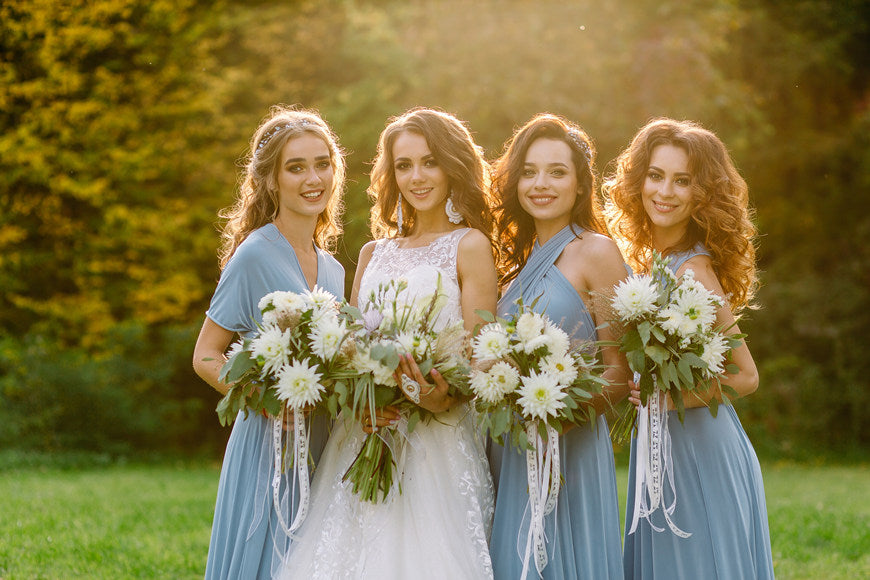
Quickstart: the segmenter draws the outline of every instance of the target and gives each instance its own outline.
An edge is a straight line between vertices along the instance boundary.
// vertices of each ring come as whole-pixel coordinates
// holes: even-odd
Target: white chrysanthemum
[[[308,336],[312,352],[323,360],[331,360],[338,352],[343,339],[347,333],[346,325],[335,317],[325,316],[313,324],[312,330]]]
[[[362,374],[371,372],[375,383],[388,386],[396,386],[397,384],[393,376],[392,370],[370,356],[368,349],[359,348],[356,352],[351,363],[352,368]]]
[[[698,332],[706,332],[711,328],[716,319],[716,307],[710,300],[711,294],[702,287],[700,288],[679,289],[671,304],[664,309],[660,315],[663,321],[663,329],[684,338]]]
[[[707,364],[709,377],[724,373],[724,367],[725,355],[729,348],[726,337],[718,333],[713,333],[708,341],[703,344],[703,349],[700,358]]]
[[[263,373],[265,374],[276,371],[280,367],[289,361],[290,353],[290,332],[282,330],[275,326],[268,326],[263,328],[257,336],[251,340],[251,351],[254,357],[263,357],[264,361]]]
[[[501,361],[495,364],[489,369],[488,373],[493,382],[504,395],[512,392],[516,390],[520,383],[520,379],[519,372],[512,366],[506,362]]]
[[[473,354],[474,358],[480,361],[485,361],[498,360],[505,357],[509,352],[509,338],[503,326],[497,323],[491,323],[484,326],[473,341]]]
[[[567,405],[562,401],[568,394],[561,389],[555,377],[545,372],[538,374],[532,371],[531,376],[521,378],[522,383],[518,391],[520,396],[517,402],[526,416],[533,418],[545,419],[549,416],[555,416],[560,409]]]
[[[271,301],[279,318],[292,317],[297,317],[308,308],[305,298],[300,294],[292,292],[273,292]]]
[[[567,333],[560,328],[551,323],[547,323],[544,329],[544,334],[549,338],[549,350],[551,355],[559,356],[563,356],[567,354],[570,346],[570,339]]]
[[[324,388],[320,381],[321,375],[316,372],[316,367],[308,366],[308,359],[301,361],[294,360],[291,364],[283,365],[278,372],[278,380],[276,384],[276,395],[278,399],[286,402],[291,409],[300,409],[315,404],[320,401]]]
[[[414,332],[401,332],[396,337],[396,343],[398,344],[400,352],[412,355],[414,358],[428,356],[432,346],[430,337],[426,336],[421,336]]]
[[[333,294],[318,286],[315,286],[314,289],[306,291],[304,295],[305,301],[310,305],[316,308],[321,309],[333,306],[336,300],[335,296]]]
[[[617,285],[612,302],[612,306],[621,319],[627,321],[638,319],[652,313],[656,310],[657,291],[653,280],[647,276],[635,276],[628,278]]]
[[[516,328],[517,336],[522,343],[526,343],[542,335],[546,324],[545,318],[540,314],[533,312],[525,312],[519,318],[516,323]]]
[[[525,353],[530,354],[542,347],[547,347],[549,352],[551,351],[553,344],[553,338],[547,334],[541,334],[531,339],[520,344],[520,345]]]
[[[504,395],[498,385],[494,383],[489,373],[478,370],[473,371],[469,385],[473,393],[487,404],[494,404],[499,402],[503,399]]]
[[[229,359],[236,355],[244,350],[244,340],[238,340],[233,342],[225,354],[228,360]]]
[[[568,386],[572,384],[576,379],[578,375],[578,371],[573,357],[567,353],[563,355],[552,355],[547,357],[541,361],[540,366],[542,372],[546,372],[554,376],[561,385]]]

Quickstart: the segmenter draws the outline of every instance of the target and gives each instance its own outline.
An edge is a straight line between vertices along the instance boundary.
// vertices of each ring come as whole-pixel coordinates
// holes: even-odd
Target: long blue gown
[[[636,441],[632,440],[624,548],[625,579],[661,580],[698,579],[710,580],[757,579],[774,579],[766,506],[761,471],[756,454],[731,405],[720,405],[715,419],[706,408],[686,409],[685,423],[680,423],[676,410],[668,413],[668,426],[672,443],[674,481],[677,497],[676,509],[671,518],[677,527],[692,535],[683,539],[670,532],[660,509],[651,516],[654,524],[665,531],[655,532],[648,521],[640,519],[635,533],[629,534],[634,508]],[[670,267],[675,273],[690,257],[708,253],[697,245],[693,250],[673,255]],[[665,485],[664,501],[667,506],[673,501],[673,492]]]
[[[287,542],[279,530],[271,492],[272,462],[269,421],[260,414],[249,413],[247,420],[241,412],[235,421],[225,454],[220,477],[205,577],[209,579],[269,579],[277,568]],[[261,297],[270,292],[279,290],[303,292],[308,286],[292,246],[272,223],[251,233],[236,250],[224,269],[207,313],[208,318],[225,329],[245,335],[254,331],[261,320],[258,304]],[[333,257],[317,248],[317,284],[340,299],[343,295],[344,269]],[[311,428],[311,454],[316,463],[325,444],[327,433],[326,418],[315,416]],[[290,514],[294,513],[298,497],[293,497]]]
[[[595,424],[573,428],[560,437],[561,468],[563,480],[556,508],[546,517],[545,524],[549,562],[542,572],[545,579],[574,580],[587,579],[594,580],[621,579],[623,575],[617,491],[613,453],[606,420],[600,415]],[[498,310],[500,317],[516,313],[516,299],[522,296],[524,304],[529,305],[540,296],[534,310],[544,313],[576,340],[597,340],[595,325],[585,305],[575,289],[554,264],[567,244],[576,237],[569,225],[541,247],[536,243],[525,266],[499,302]],[[496,506],[491,544],[491,554],[496,579],[513,580],[519,579],[523,568],[523,553],[529,526],[528,499],[525,452],[516,448],[493,445],[490,456],[498,477]],[[537,578],[537,572],[532,559],[527,578]],[[574,226],[574,231],[583,232],[581,228]]]

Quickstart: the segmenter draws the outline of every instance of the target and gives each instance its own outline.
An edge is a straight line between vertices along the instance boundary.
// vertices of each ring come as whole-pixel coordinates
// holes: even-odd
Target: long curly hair
[[[590,138],[581,128],[560,116],[543,113],[535,116],[516,131],[504,147],[504,152],[493,164],[492,188],[496,203],[496,228],[499,233],[498,245],[500,250],[498,271],[502,287],[514,279],[525,264],[533,247],[536,234],[534,220],[522,207],[519,200],[518,185],[523,170],[528,150],[537,139],[550,139],[562,141],[570,148],[577,179],[578,194],[571,210],[571,223],[598,233],[606,233],[599,199],[595,194],[596,175],[594,169],[596,150]]]
[[[402,199],[395,175],[393,146],[398,136],[404,132],[408,132],[420,135],[426,140],[432,155],[447,177],[455,209],[461,214],[466,224],[483,232],[492,239],[493,224],[488,183],[488,166],[484,158],[482,148],[476,144],[466,126],[452,114],[429,108],[414,108],[398,117],[391,118],[380,136],[376,155],[371,173],[371,182],[367,192],[373,203],[370,213],[370,227],[374,239],[398,235],[397,214],[398,203],[402,203],[404,232],[411,231],[416,222],[416,212],[413,207]]]
[[[222,243],[219,253],[221,268],[225,266],[235,251],[251,232],[273,221],[278,216],[279,204],[277,180],[283,147],[291,139],[305,133],[310,133],[322,139],[328,147],[333,168],[333,186],[330,199],[327,206],[317,219],[314,235],[314,243],[320,248],[331,251],[342,232],[343,195],[346,175],[346,165],[343,152],[336,136],[327,124],[316,112],[277,104],[271,108],[270,113],[254,133],[251,142],[235,203],[219,213],[220,217],[227,220],[222,230]]]
[[[758,286],[755,240],[757,235],[748,201],[748,187],[736,168],[725,146],[717,136],[694,122],[660,118],[650,122],[639,131],[625,151],[616,159],[614,175],[609,175],[603,187],[606,203],[605,211],[608,227],[625,253],[629,265],[637,272],[647,271],[650,265],[653,247],[651,223],[643,205],[642,192],[653,150],[660,145],[671,145],[683,149],[688,156],[693,209],[688,227],[682,239],[674,246],[665,250],[665,254],[688,250],[700,242],[711,255],[714,269],[734,312],[750,305]]]

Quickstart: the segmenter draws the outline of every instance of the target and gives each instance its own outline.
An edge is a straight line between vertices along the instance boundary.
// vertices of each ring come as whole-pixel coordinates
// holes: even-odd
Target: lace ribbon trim
[[[547,439],[546,446],[538,430],[539,421],[527,421],[526,432],[531,449],[526,449],[527,478],[530,512],[530,524],[526,540],[521,578],[526,578],[529,568],[532,552],[534,552],[535,567],[540,576],[548,562],[545,533],[544,518],[554,510],[557,504],[561,481],[560,466],[559,433],[551,425],[546,424]]]
[[[672,533],[681,538],[689,538],[691,534],[680,529],[673,521],[671,517],[675,510],[677,499],[677,491],[675,487],[670,435],[668,425],[666,398],[658,386],[654,376],[654,390],[648,401],[648,406],[639,408],[637,430],[635,472],[634,509],[629,535],[635,532],[640,519],[645,519],[655,532],[662,532],[665,528],[656,526],[649,517],[661,507],[666,522]],[[673,495],[673,501],[666,506],[663,495],[665,482],[670,485]],[[635,373],[634,379],[637,384],[640,380],[639,373]]]

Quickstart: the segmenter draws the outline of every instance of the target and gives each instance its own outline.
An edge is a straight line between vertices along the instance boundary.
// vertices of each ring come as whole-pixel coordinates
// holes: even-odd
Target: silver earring
[[[453,202],[453,193],[452,190],[445,205],[445,212],[447,216],[449,221],[454,224],[458,224],[463,221],[463,217],[461,213],[457,211]]]
[[[400,197],[397,206],[397,222],[398,236],[401,236],[403,232],[403,223],[402,202]]]

